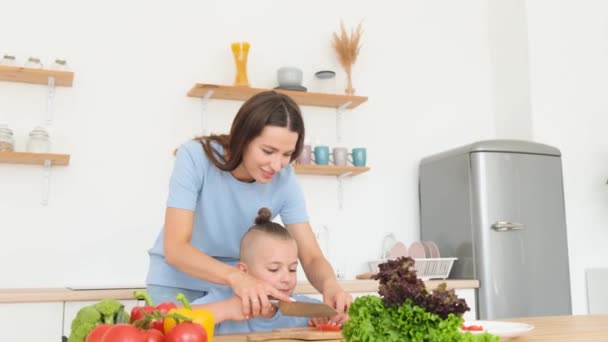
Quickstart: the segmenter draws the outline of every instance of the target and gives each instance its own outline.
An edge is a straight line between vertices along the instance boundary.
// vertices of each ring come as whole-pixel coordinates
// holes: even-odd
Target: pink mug
[[[300,155],[297,159],[297,163],[302,164],[311,164],[311,156],[312,154],[311,145],[304,145],[302,151]]]

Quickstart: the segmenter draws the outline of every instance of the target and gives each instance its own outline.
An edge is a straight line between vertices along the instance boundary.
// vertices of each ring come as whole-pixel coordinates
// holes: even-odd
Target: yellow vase
[[[247,61],[250,44],[247,42],[238,43],[240,42],[231,43],[231,47],[235,61],[236,69],[235,85],[240,86],[249,86],[247,74]]]

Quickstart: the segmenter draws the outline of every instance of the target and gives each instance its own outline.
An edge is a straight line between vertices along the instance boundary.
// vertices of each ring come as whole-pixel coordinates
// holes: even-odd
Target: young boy
[[[251,227],[241,240],[240,247],[240,260],[236,267],[240,270],[268,283],[297,301],[308,302],[321,302],[313,298],[292,294],[297,282],[298,250],[296,242],[285,228],[279,224],[270,221],[270,211],[263,207],[255,221],[255,225]],[[192,304],[194,309],[205,309],[210,311],[214,314],[216,323],[215,334],[241,333],[264,331],[271,331],[278,328],[305,327],[309,325],[309,317],[301,317],[285,316],[273,308],[267,317],[248,318],[243,315],[242,302],[240,298],[235,295],[229,287],[219,287],[211,290],[207,295],[196,300]],[[318,321],[326,321],[322,319]]]

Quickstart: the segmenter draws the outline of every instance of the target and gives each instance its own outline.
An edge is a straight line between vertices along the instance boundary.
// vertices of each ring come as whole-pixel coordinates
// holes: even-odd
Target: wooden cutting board
[[[213,342],[262,342],[266,341],[273,342],[291,342],[304,341],[327,342],[339,342],[343,341],[342,332],[329,332],[319,331],[314,328],[292,328],[290,329],[280,329],[270,332],[266,332],[242,334],[217,335],[213,337]]]

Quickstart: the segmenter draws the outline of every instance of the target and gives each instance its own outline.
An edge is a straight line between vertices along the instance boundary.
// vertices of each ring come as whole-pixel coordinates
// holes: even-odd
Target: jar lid
[[[33,57],[29,57],[28,61],[31,62],[36,63],[40,63],[40,59],[38,58]]]
[[[6,55],[6,53],[3,57],[3,59],[8,60],[15,60],[15,56],[11,55]]]
[[[67,63],[65,59],[56,59],[55,62],[56,64],[61,65],[66,65]]]
[[[36,136],[49,137],[49,134],[44,128],[40,127],[36,127],[30,132],[30,136]]]

